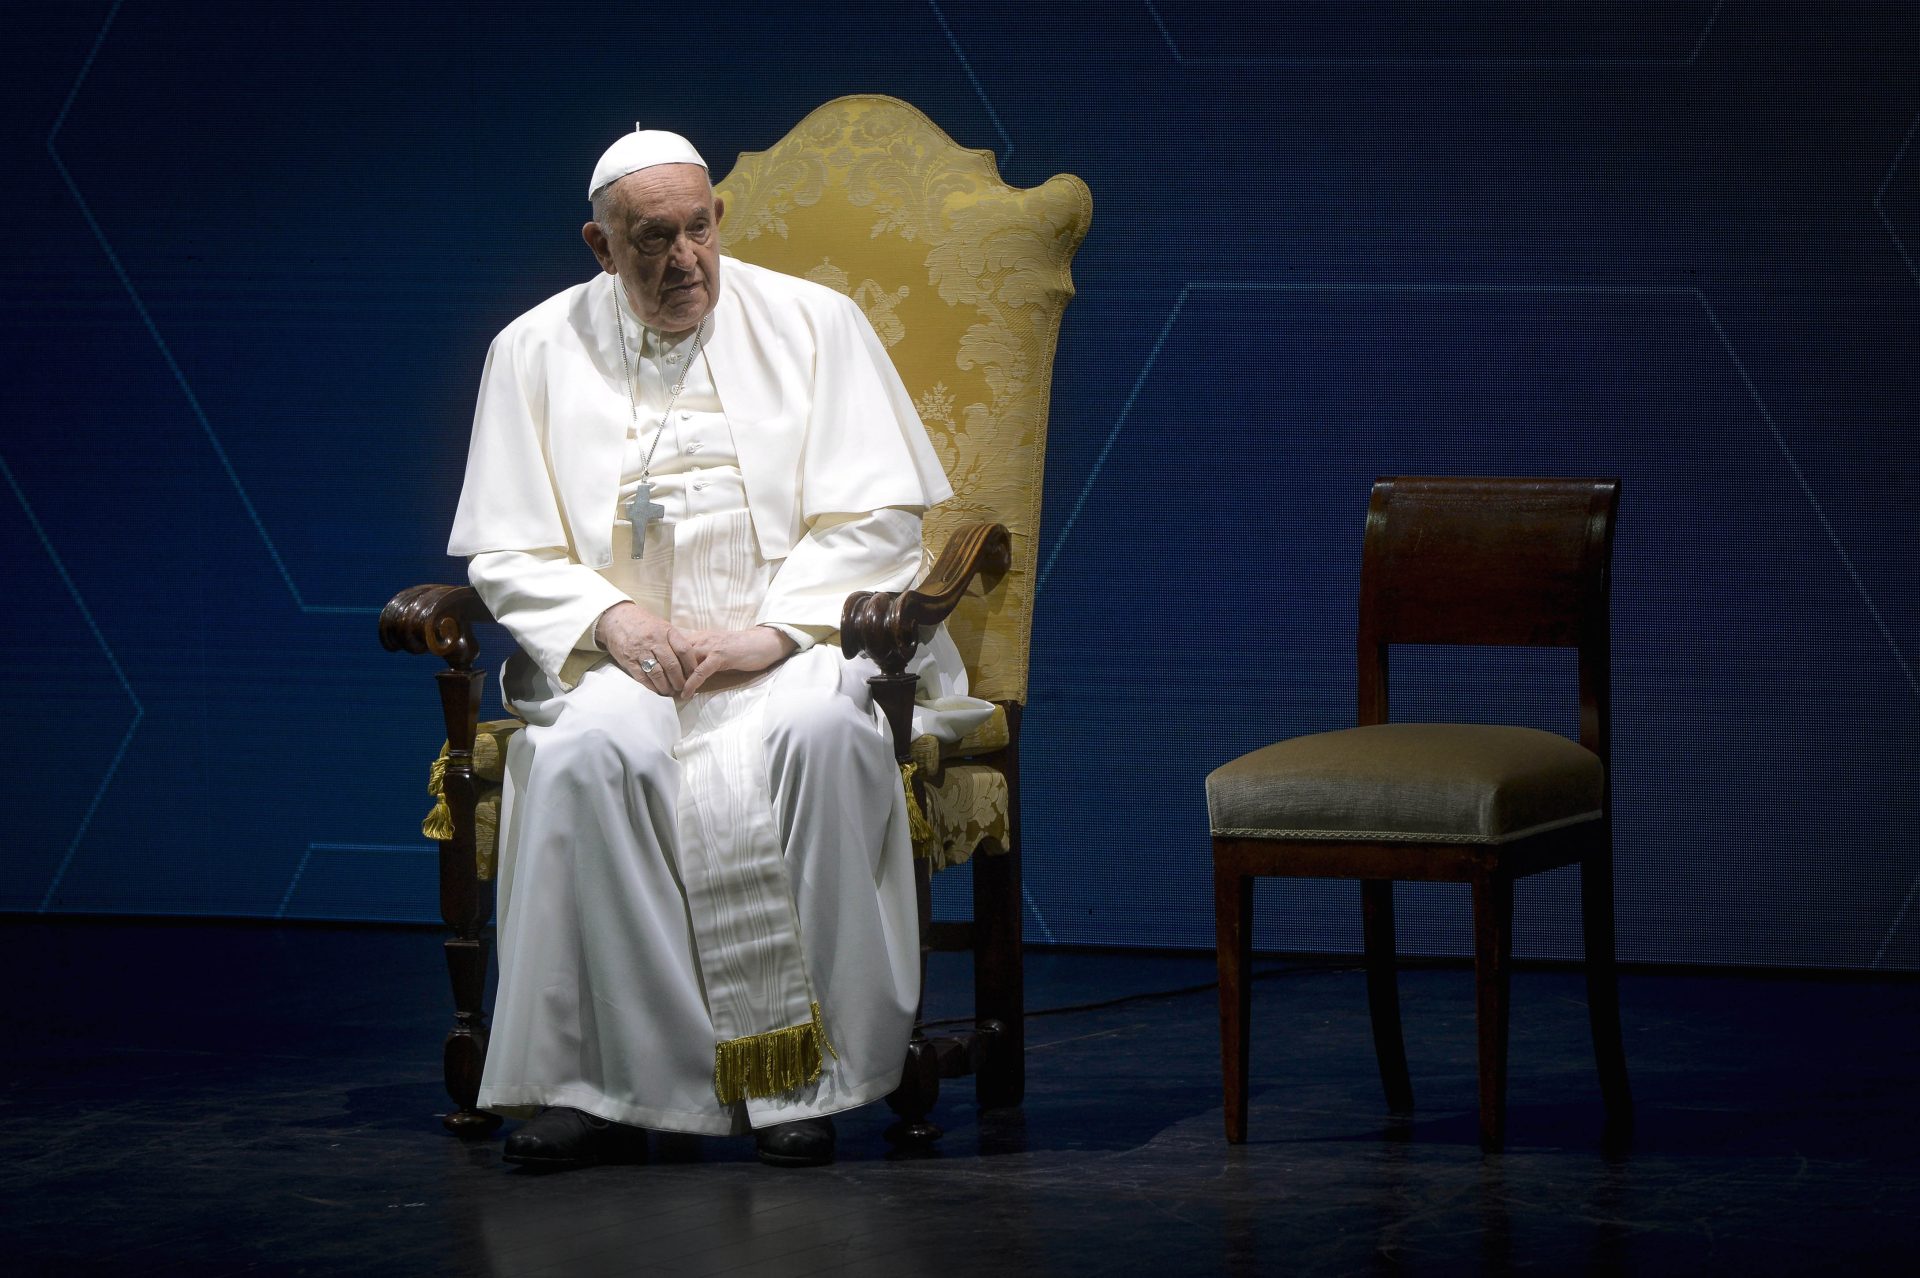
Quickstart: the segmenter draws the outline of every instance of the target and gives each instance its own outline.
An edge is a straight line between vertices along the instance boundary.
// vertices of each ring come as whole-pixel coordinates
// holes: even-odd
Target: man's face
[[[717,304],[719,281],[719,239],[717,229],[724,205],[712,193],[707,171],[696,164],[652,166],[621,178],[610,190],[606,228],[589,221],[582,233],[604,270],[618,276],[634,311],[647,326],[677,337],[694,329]]]

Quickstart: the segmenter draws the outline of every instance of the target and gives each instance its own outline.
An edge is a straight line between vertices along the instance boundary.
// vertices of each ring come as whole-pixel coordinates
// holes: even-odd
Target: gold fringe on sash
[[[731,1104],[747,1097],[767,1097],[794,1090],[817,1079],[822,1069],[822,1051],[837,1060],[838,1056],[823,1028],[819,1003],[811,1003],[811,1019],[808,1023],[718,1043],[715,1058],[715,1091],[721,1102]]]

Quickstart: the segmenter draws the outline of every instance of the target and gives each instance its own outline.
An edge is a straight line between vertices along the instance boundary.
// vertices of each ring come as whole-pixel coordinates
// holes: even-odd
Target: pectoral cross
[[[653,521],[664,517],[667,508],[651,500],[652,491],[650,481],[642,480],[631,497],[626,512],[632,526],[631,558],[638,560],[643,554],[646,530]]]

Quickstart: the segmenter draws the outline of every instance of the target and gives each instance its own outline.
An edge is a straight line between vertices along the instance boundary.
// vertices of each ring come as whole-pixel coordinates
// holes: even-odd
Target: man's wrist
[[[794,652],[805,651],[826,639],[831,633],[830,628],[801,626],[773,621],[757,623],[764,627],[774,630],[787,637],[792,643]]]
[[[605,640],[605,627],[609,617],[616,611],[624,607],[631,606],[631,601],[622,600],[609,606],[597,617],[592,629],[591,636],[594,646],[602,652],[610,651]]]
[[[789,656],[810,645],[810,637],[795,629],[778,623],[759,623],[758,628],[770,631],[781,639],[782,656]]]

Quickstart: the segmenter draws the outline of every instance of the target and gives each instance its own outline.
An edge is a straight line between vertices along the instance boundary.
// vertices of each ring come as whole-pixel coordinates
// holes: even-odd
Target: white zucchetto
[[[636,125],[635,131],[623,136],[608,148],[597,162],[590,181],[588,197],[589,201],[608,185],[633,172],[663,164],[694,164],[706,169],[705,161],[686,138],[670,131],[641,129]]]

